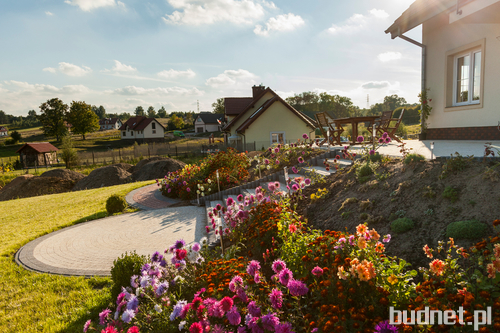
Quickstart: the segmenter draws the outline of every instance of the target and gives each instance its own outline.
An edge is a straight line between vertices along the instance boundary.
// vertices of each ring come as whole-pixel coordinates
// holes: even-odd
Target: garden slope
[[[355,167],[349,167],[343,171],[326,178],[326,183],[318,183],[305,189],[306,199],[299,204],[298,211],[307,217],[311,226],[318,229],[355,232],[355,227],[361,223],[368,222],[369,228],[375,228],[381,235],[392,234],[392,240],[387,246],[387,255],[397,256],[411,263],[414,268],[429,265],[422,249],[425,244],[436,249],[439,240],[446,240],[446,228],[451,222],[476,219],[487,225],[491,234],[493,230],[492,221],[500,217],[500,187],[498,181],[498,173],[486,173],[488,165],[477,162],[470,162],[468,168],[439,180],[445,162],[419,162],[410,167],[396,160],[380,165],[375,171],[379,176],[371,175],[368,181],[362,184],[357,180]],[[398,217],[406,217],[412,219],[415,226],[412,230],[396,235],[391,229],[391,222]],[[458,200],[454,203],[442,196],[446,187],[453,187],[458,192]],[[311,201],[311,194],[324,187],[329,191],[327,198]],[[472,245],[473,240],[457,240],[457,244],[463,247]]]

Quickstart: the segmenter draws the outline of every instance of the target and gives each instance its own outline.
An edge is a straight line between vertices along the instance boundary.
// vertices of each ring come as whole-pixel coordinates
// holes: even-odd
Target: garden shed
[[[57,157],[56,153],[60,150],[48,142],[41,142],[37,143],[26,143],[19,149],[15,152],[20,154],[20,160],[24,167],[45,166],[51,165],[57,162]]]

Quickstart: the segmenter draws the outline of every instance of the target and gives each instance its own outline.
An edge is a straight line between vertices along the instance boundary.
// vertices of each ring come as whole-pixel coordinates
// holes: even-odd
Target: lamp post
[[[433,157],[434,142],[432,142],[430,143],[431,155],[431,160],[435,159]]]

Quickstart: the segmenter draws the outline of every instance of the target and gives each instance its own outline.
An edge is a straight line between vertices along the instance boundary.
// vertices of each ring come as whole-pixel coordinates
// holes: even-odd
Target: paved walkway
[[[181,202],[181,200],[177,199],[173,199],[162,195],[157,184],[146,186],[132,191],[126,196],[126,200],[129,205],[143,210],[159,209],[168,207],[174,204]]]
[[[27,244],[17,252],[15,258],[17,263],[30,270],[63,275],[103,276],[109,275],[114,260],[126,252],[136,251],[139,255],[150,255],[157,251],[162,252],[179,239],[183,239],[189,244],[199,240],[205,236],[206,212],[204,207],[189,206],[168,208],[167,206],[180,201],[166,198],[157,197],[157,184],[141,188],[132,192],[127,196],[135,205],[147,209],[139,212],[114,216],[74,225],[43,236]]]

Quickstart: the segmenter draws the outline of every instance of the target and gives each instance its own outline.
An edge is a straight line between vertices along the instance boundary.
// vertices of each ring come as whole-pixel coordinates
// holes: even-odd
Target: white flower
[[[179,324],[179,330],[181,331],[184,327],[186,325],[186,321],[181,321]]]
[[[200,188],[200,184],[197,184],[197,187]]]
[[[201,186],[200,190],[201,188],[201,192],[202,191],[206,190],[204,188],[204,186]]]
[[[197,194],[200,194],[200,190],[197,190]]]
[[[136,296],[139,296],[141,292],[142,291],[140,287],[136,289],[136,294],[135,292]]]
[[[208,179],[208,183],[210,184],[211,183],[211,179]]]
[[[197,253],[193,251],[190,251],[187,256],[189,261],[191,262],[195,262],[197,258]]]
[[[203,191],[201,194],[202,198],[204,195]]]
[[[206,244],[208,241],[207,237],[204,237],[200,239],[199,243],[202,244]]]
[[[267,169],[269,170],[270,169],[270,165],[267,165]]]
[[[161,305],[160,307],[157,303],[154,307],[155,311],[158,311],[156,312],[161,313],[162,311]]]
[[[174,279],[175,282],[183,282],[184,280],[185,279],[181,276],[176,276]]]

